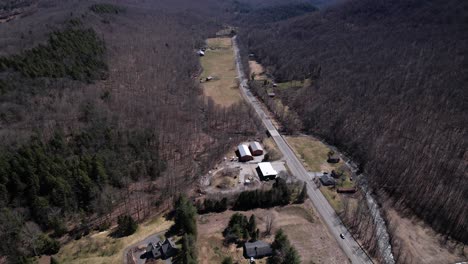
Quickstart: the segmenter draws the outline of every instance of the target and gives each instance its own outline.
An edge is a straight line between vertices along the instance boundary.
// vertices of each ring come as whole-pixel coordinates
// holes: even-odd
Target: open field
[[[60,263],[91,264],[122,263],[124,249],[128,246],[138,242],[151,235],[151,234],[160,232],[169,228],[173,223],[172,221],[168,221],[161,217],[159,217],[139,225],[137,232],[131,236],[115,239],[109,236],[112,230],[102,232],[89,235],[78,240],[69,242],[61,248],[59,252],[56,256]]]
[[[231,41],[231,39],[227,37],[221,37],[219,38],[211,38],[206,41],[208,47],[203,58],[201,56],[201,64],[203,68],[203,71],[200,77],[203,81],[203,86],[204,94],[212,98],[216,104],[228,107],[241,101],[241,97],[236,80],[237,73],[235,68],[234,57]],[[212,81],[205,81],[208,76],[214,77]]]
[[[278,160],[282,158],[282,155],[273,139],[271,138],[264,138],[262,142],[264,146],[264,147],[267,152],[269,156],[269,160],[271,161]]]
[[[268,79],[265,73],[263,66],[257,62],[253,60],[249,60],[249,63],[250,73],[255,75],[255,80],[264,80]]]
[[[468,248],[465,247],[465,256],[461,256],[461,246],[455,247],[452,241],[448,241],[444,246],[444,238],[435,232],[420,220],[416,220],[411,218],[406,218],[393,209],[389,209],[387,212],[387,216],[392,226],[395,227],[394,233],[401,242],[402,256],[408,256],[405,263],[411,264],[416,263],[438,264],[441,263],[455,263],[468,260]]]
[[[302,263],[348,263],[348,261],[339,248],[334,239],[330,237],[325,226],[317,216],[310,202],[306,201],[304,205],[290,205],[283,207],[277,207],[270,209],[257,209],[250,211],[240,212],[249,217],[253,213],[257,219],[257,225],[263,235],[266,228],[266,221],[268,217],[273,219],[272,235],[260,238],[263,240],[272,243],[275,231],[281,228],[285,231],[291,242],[301,255]],[[223,246],[223,241],[222,232],[227,225],[230,217],[236,212],[228,211],[222,213],[202,215],[198,219],[199,236],[198,240],[200,263],[204,264],[213,263],[220,263],[225,256],[232,256],[235,262],[244,263],[247,261],[243,257],[243,248],[236,248],[233,244],[229,247]],[[265,263],[264,259],[256,263]]]
[[[286,138],[288,142],[293,148],[294,151],[298,157],[303,162],[305,167],[310,171],[318,172],[321,171],[325,171],[329,172],[332,170],[338,170],[344,163],[341,159],[339,163],[333,164],[327,162],[327,155],[330,150],[327,146],[318,140],[312,137],[308,136],[288,136]]]
[[[330,150],[327,146],[315,138],[308,136],[289,136],[285,138],[292,147],[295,153],[302,162],[307,170],[314,172],[330,172],[333,170],[343,172],[345,176],[337,180],[337,187],[353,187],[354,185],[350,179],[350,175],[342,159],[339,163],[333,164],[327,162],[327,155]],[[343,195],[337,193],[335,189],[327,186],[321,186],[320,189],[330,204],[337,212],[341,211],[343,207],[342,203]]]

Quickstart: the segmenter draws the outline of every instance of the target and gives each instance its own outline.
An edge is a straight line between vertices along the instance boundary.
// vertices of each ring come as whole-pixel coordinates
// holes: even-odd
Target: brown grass
[[[69,243],[62,247],[56,257],[57,257],[60,263],[91,264],[122,263],[123,252],[126,247],[138,242],[151,235],[152,234],[168,229],[173,223],[160,217],[139,225],[137,232],[130,236],[116,239],[110,237],[109,235],[110,231],[91,234],[78,240]]]
[[[255,74],[255,80],[265,80],[267,79],[267,75],[266,77],[265,72],[263,66],[257,62],[252,60],[250,60],[249,63],[250,73],[253,74],[251,73]]]
[[[262,142],[264,146],[265,150],[266,150],[269,156],[270,161],[278,160],[282,158],[282,155],[273,139],[271,138],[264,138]]]
[[[291,242],[301,255],[302,263],[348,263],[346,258],[341,251],[333,238],[330,237],[325,226],[317,216],[309,201],[302,205],[291,205],[269,209],[258,209],[241,213],[249,217],[252,213],[256,215],[258,227],[263,234],[266,227],[265,223],[268,216],[274,218],[273,233],[281,228],[285,231]],[[242,257],[243,252],[242,248],[237,248],[233,245],[227,247],[223,246],[223,241],[222,232],[227,225],[229,219],[234,212],[232,211],[227,211],[223,213],[203,215],[199,217],[199,236],[198,240],[199,252],[199,259],[201,264],[216,263],[220,263],[225,256],[233,256],[234,262],[245,263],[246,259]],[[268,242],[272,242],[274,236],[261,237],[261,239]],[[266,263],[264,259],[256,263]]]
[[[425,263],[429,264],[454,263],[467,260],[468,249],[465,249],[465,257],[461,255],[460,247],[456,248],[451,240],[444,246],[444,238],[437,234],[429,227],[420,220],[415,220],[402,217],[397,211],[390,209],[386,212],[392,227],[393,225],[395,228],[395,234],[402,243],[401,248],[403,255],[407,255],[410,256],[406,259],[407,263]]]
[[[201,63],[203,70],[201,77],[203,80],[203,88],[205,95],[211,97],[216,104],[227,107],[232,105],[241,101],[242,100],[236,79],[237,75],[235,66],[234,55],[230,38],[221,37],[219,38],[215,38],[207,39],[208,48],[204,57],[201,57]],[[213,76],[215,80],[205,82],[206,77]]]

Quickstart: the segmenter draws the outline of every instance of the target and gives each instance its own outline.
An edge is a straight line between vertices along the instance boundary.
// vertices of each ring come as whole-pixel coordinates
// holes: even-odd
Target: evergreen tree
[[[307,186],[306,182],[304,182],[303,187],[297,198],[296,203],[302,203],[306,200],[307,196]]]
[[[129,215],[118,216],[118,225],[116,230],[113,234],[117,237],[122,237],[131,235],[137,230],[138,226],[138,225],[133,218]]]
[[[225,257],[222,262],[222,264],[233,264],[233,262],[232,257]]]

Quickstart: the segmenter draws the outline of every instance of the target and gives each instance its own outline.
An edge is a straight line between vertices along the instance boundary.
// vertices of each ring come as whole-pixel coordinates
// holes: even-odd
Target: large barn
[[[242,144],[238,146],[238,151],[239,161],[244,161],[242,162],[253,160],[253,157],[249,149],[246,145]]]
[[[272,166],[270,162],[260,162],[262,163],[258,163],[257,172],[261,180],[273,180],[277,177],[278,173]]]
[[[253,156],[259,156],[263,154],[263,149],[260,143],[255,141],[249,144],[249,148]]]

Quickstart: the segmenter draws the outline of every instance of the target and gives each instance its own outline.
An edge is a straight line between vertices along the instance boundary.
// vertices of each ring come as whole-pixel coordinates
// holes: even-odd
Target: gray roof
[[[252,155],[249,149],[246,145],[242,144],[238,146],[238,150],[239,150],[240,157],[248,156],[252,156]]]
[[[254,151],[259,150],[263,151],[263,149],[259,142],[253,141],[255,142],[251,142],[249,145],[251,150]]]
[[[248,242],[244,244],[244,254],[245,256],[251,258],[249,257],[259,258],[270,255],[272,254],[272,250],[271,245],[263,241],[256,241],[254,242]]]
[[[320,177],[320,182],[321,180],[322,184],[326,186],[331,185],[335,185],[335,179],[334,179],[328,174],[324,174],[324,175]]]

